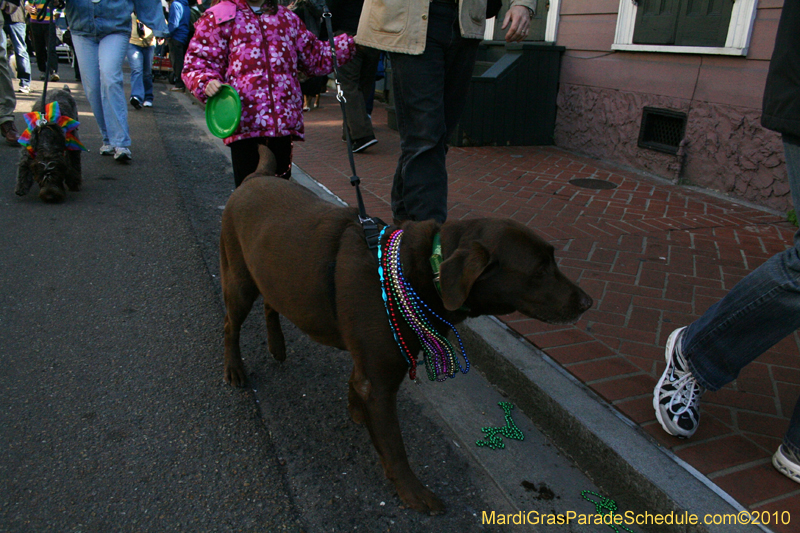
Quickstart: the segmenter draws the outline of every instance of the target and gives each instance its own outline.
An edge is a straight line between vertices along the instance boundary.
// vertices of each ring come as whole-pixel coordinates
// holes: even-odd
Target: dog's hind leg
[[[255,300],[258,296],[259,292],[249,273],[239,250],[238,257],[229,258],[226,252],[225,240],[222,238],[220,247],[222,288],[226,310],[224,325],[224,380],[237,388],[245,385],[247,380],[245,367],[242,359],[239,345],[241,326],[249,313]]]
[[[23,196],[27,194],[32,186],[34,179],[33,174],[30,168],[30,164],[29,157],[25,156],[22,156],[18,165],[17,180],[15,190],[15,194],[19,196]]]
[[[265,301],[264,306],[267,330],[268,342],[268,348],[274,359],[280,362],[284,361],[286,357],[285,341],[280,322],[280,316],[278,312],[269,307]]]

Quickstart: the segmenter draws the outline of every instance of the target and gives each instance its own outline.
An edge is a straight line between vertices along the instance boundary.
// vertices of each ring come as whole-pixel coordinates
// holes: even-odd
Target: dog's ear
[[[446,309],[452,311],[459,309],[464,303],[475,282],[489,264],[490,258],[490,252],[478,242],[472,242],[469,248],[458,249],[440,265],[440,273],[441,296]]]

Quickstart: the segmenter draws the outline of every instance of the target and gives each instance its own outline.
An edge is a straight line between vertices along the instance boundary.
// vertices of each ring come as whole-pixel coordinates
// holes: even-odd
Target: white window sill
[[[615,44],[610,47],[614,50],[636,52],[655,52],[668,53],[691,54],[721,55],[736,56],[747,56],[748,48],[707,47],[683,46],[661,45],[635,44]]]

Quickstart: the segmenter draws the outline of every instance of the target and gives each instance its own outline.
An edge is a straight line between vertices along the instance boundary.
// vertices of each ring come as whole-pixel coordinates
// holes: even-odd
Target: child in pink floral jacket
[[[202,102],[217,93],[222,84],[230,84],[239,94],[242,105],[242,117],[238,129],[223,141],[230,147],[236,187],[258,166],[258,144],[266,144],[275,155],[277,162],[277,174],[288,179],[291,171],[292,141],[304,139],[303,99],[298,79],[298,71],[310,76],[324,75],[333,71],[332,56],[329,43],[318,40],[291,10],[274,4],[275,0],[224,0],[207,10],[197,24],[186,54],[182,77],[188,89]],[[344,64],[356,54],[353,38],[343,34],[335,38],[337,63]]]

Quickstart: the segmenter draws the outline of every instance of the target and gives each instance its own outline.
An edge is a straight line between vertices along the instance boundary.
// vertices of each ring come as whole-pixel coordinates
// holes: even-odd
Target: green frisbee
[[[208,99],[205,109],[206,121],[208,128],[213,135],[219,138],[227,138],[235,132],[239,125],[241,117],[241,102],[237,91],[232,87],[228,85],[222,85],[219,91],[212,97]]]

